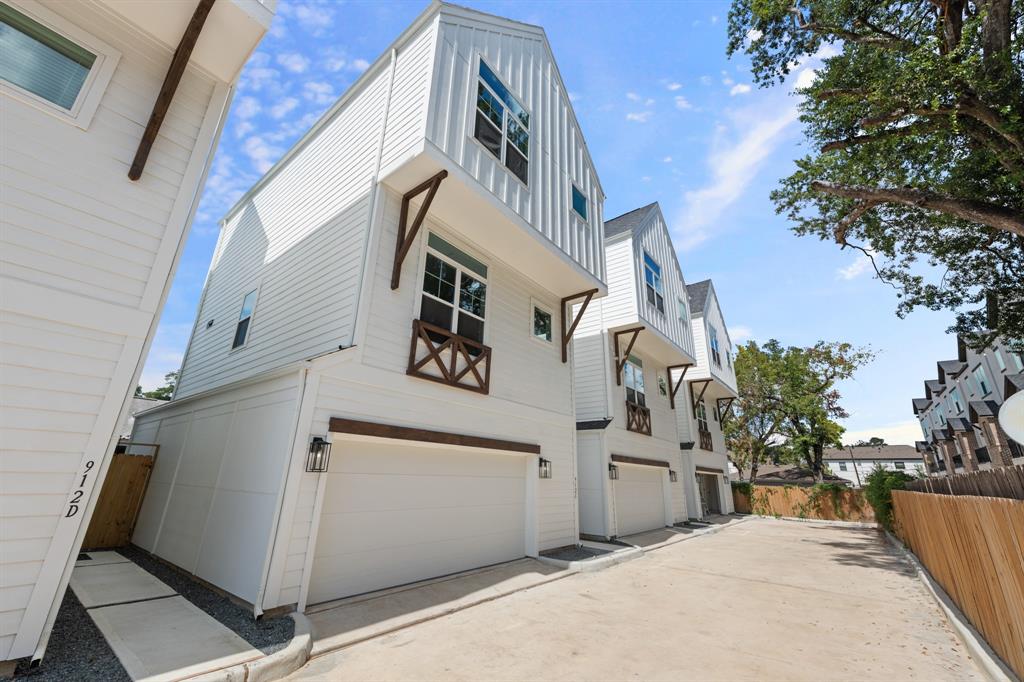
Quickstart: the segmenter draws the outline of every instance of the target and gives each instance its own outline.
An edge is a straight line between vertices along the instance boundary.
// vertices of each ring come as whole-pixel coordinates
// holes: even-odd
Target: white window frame
[[[239,317],[235,319],[231,328],[230,345],[229,353],[233,353],[238,352],[246,348],[252,335],[256,311],[261,297],[261,285],[257,284],[244,288],[239,304]],[[246,329],[246,334],[243,343],[234,347],[234,340],[237,333],[238,326],[242,321],[241,312],[244,305],[245,299],[251,292],[256,294],[251,313],[248,318],[249,323]]]
[[[901,461],[897,461],[893,463],[896,470],[904,470],[908,467],[906,467],[906,463]]]
[[[424,229],[421,238],[421,251],[417,276],[414,312],[415,319],[421,319],[422,297],[426,296],[443,304],[453,306],[451,333],[461,336],[458,331],[458,315],[460,311],[483,322],[483,340],[478,342],[489,347],[489,325],[487,321],[487,312],[490,308],[491,285],[488,278],[479,274],[429,246],[428,239],[431,232],[441,239],[475,259],[490,270],[491,264],[447,235],[437,230]],[[456,269],[455,294],[455,302],[448,302],[423,290],[423,280],[428,252]],[[485,315],[481,317],[458,306],[462,275],[464,270],[468,276],[486,285]]]
[[[701,399],[698,403],[695,412],[695,416],[697,423],[698,431],[704,431],[710,433],[710,428],[707,416],[707,408],[704,399]],[[703,429],[701,427],[703,423]]]
[[[960,396],[959,387],[954,386],[950,392],[949,397],[952,409],[953,407],[957,413],[963,412],[964,408],[961,402]]]
[[[665,304],[665,284],[663,272],[663,267],[660,262],[656,259],[645,249],[642,250],[643,284],[643,297],[646,304],[662,315],[666,315]],[[655,301],[651,302],[646,295],[646,291],[649,286],[653,289]],[[652,273],[652,279],[656,285],[649,285],[647,282],[646,274],[649,269]],[[660,295],[662,299],[662,307],[660,310],[657,305],[657,298]],[[648,259],[658,267],[657,272],[648,264]],[[661,286],[661,291],[659,294],[657,285],[659,282]]]
[[[980,364],[971,371],[978,389],[979,394],[983,397],[988,396],[992,391],[992,386],[987,386],[989,380],[984,364]],[[981,378],[978,377],[980,372]]]
[[[521,185],[528,192],[530,188],[530,183],[519,178],[506,164],[508,115],[512,115],[507,105],[483,79],[480,73],[480,62],[484,63],[502,83],[530,119],[530,126],[526,129],[529,139],[528,150],[525,155],[527,163],[527,180],[531,176],[533,168],[533,159],[532,148],[534,132],[533,126],[535,119],[534,114],[510,88],[496,69],[492,68],[483,55],[478,52],[472,77],[476,83],[483,85],[491,95],[501,103],[506,113],[504,117],[501,131],[502,143],[501,157],[497,157],[475,136],[475,117],[478,110],[477,105],[478,92],[476,87],[471,87],[470,108],[467,129],[468,136],[489,158],[496,159],[498,164],[510,178]]]
[[[721,360],[721,351],[718,339],[718,331],[716,327],[710,323],[707,325],[708,331],[708,345],[711,357],[711,360],[715,366],[721,369],[722,365]]]
[[[623,368],[623,386],[627,402],[629,402],[629,396],[628,391],[632,390],[634,394],[642,396],[642,401],[637,400],[631,401],[636,404],[647,407],[646,392],[646,384],[642,359],[632,355],[627,356],[627,360]],[[635,378],[639,373],[640,381],[640,388],[637,390]],[[629,386],[631,378],[633,386]]]
[[[839,462],[838,467],[839,465],[839,471],[845,472],[848,471],[847,463],[845,462]]]
[[[531,297],[530,306],[530,313],[528,321],[528,335],[537,342],[546,346],[553,345],[557,333],[554,326],[556,318],[550,306],[536,299]],[[546,339],[536,336],[534,326],[535,309],[548,314],[551,318],[551,339]],[[486,329],[486,321],[485,323],[485,331]]]
[[[2,0],[14,9],[95,54],[96,58],[70,110],[64,108],[5,80],[0,80],[0,94],[22,102],[84,130],[88,128],[114,73],[121,56],[119,51],[33,0]]]
[[[589,214],[591,209],[590,206],[590,202],[587,193],[580,189],[578,185],[574,182],[570,181],[570,208],[570,214],[585,225],[589,226],[590,224]],[[583,198],[588,216],[581,215],[575,208],[574,196],[574,192],[578,192]]]

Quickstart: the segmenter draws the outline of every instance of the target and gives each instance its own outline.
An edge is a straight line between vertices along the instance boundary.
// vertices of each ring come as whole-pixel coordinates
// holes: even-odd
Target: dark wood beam
[[[673,365],[666,368],[670,385],[670,403],[671,409],[675,409],[675,401],[676,395],[681,385],[684,383],[685,375],[689,367],[693,366],[692,362],[687,364]],[[672,376],[672,370],[682,369],[682,373],[679,378],[678,382],[673,383]]]
[[[595,288],[590,290],[566,297],[561,299],[561,308],[560,312],[561,326],[562,362],[566,363],[568,359],[568,345],[575,330],[582,318],[587,308],[593,297],[599,290]],[[584,299],[582,305],[572,321],[571,325],[567,329],[566,309],[569,302],[580,298]]]
[[[658,467],[667,469],[671,468],[668,462],[657,460],[623,455],[611,454],[611,461],[619,463]]]
[[[128,173],[129,180],[135,181],[140,178],[149,155],[188,63],[192,52],[215,0],[200,0],[176,49]]]
[[[695,467],[696,472],[701,473],[707,473],[711,474],[724,475],[724,470],[710,467],[699,466]]]
[[[713,381],[711,378],[706,380],[695,380],[690,382],[690,386],[692,401],[692,408],[694,416],[696,416],[696,408],[701,401],[709,384]],[[693,386],[696,384],[701,384],[700,394],[696,396],[693,395]]]
[[[720,398],[716,401],[719,419],[720,422],[724,420],[735,399],[733,396],[728,398]],[[723,403],[725,404],[723,408]]]
[[[433,176],[404,194],[402,200],[391,283],[391,290],[398,289],[400,282],[401,267],[415,239],[441,183],[448,175],[448,170],[442,170]],[[409,209],[411,200],[424,192],[428,192],[411,225],[408,225]]]
[[[522,442],[415,428],[335,417],[330,419],[329,428],[330,432],[356,435],[466,447],[472,447],[540,455],[541,449],[540,445]]]
[[[621,385],[621,377],[622,371],[640,332],[644,330],[644,326],[637,327],[619,331],[614,333],[614,347],[616,363],[616,379],[617,385]],[[620,353],[620,336],[632,334],[624,352]]]

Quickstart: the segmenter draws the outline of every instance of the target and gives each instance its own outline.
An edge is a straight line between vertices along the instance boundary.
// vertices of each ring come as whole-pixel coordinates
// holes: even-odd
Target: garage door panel
[[[629,466],[620,465],[619,479],[615,481],[615,508],[619,536],[663,527],[665,523],[663,472],[657,467]]]
[[[452,507],[472,507],[493,504],[522,504],[524,492],[523,463],[519,462],[519,477],[418,475],[414,474],[331,474],[328,485],[332,490],[332,495],[324,501],[324,514],[333,514],[347,510],[374,511],[402,510],[411,511],[437,507],[439,496],[449,496]]]
[[[473,452],[456,452],[429,447],[407,446],[396,446],[372,443],[362,443],[352,448],[358,448],[358,455],[331,459],[331,473],[362,474],[407,474],[411,473],[449,477],[483,475],[489,477],[503,477],[522,478],[524,465],[523,457],[518,455],[496,455]]]

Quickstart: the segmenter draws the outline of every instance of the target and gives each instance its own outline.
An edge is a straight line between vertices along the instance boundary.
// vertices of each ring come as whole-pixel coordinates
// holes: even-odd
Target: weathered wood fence
[[[737,489],[733,488],[734,508],[739,513],[751,513],[774,516],[827,520],[837,520],[875,523],[874,512],[859,490],[848,490],[836,491],[816,489],[812,487],[782,486],[753,486],[750,497]]]
[[[1000,657],[1020,677],[1024,678],[1024,501],[994,497],[984,497],[969,493],[957,495],[902,491],[893,491],[893,501],[896,532]]]
[[[932,477],[915,481],[906,485],[907,490],[939,494],[985,496],[1024,500],[1024,465],[1010,466],[940,477]]]

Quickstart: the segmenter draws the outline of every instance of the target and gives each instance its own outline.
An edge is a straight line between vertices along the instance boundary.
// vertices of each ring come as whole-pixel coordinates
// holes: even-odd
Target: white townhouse
[[[885,445],[881,446],[849,446],[842,448],[826,448],[823,453],[823,460],[833,474],[847,481],[858,488],[863,486],[868,475],[878,468],[894,471],[901,471],[911,476],[924,476],[927,472],[922,454],[915,446],[903,445]]]
[[[937,379],[924,380],[925,397],[912,399],[913,410],[921,426],[924,439],[915,445],[923,455],[928,472],[933,475],[945,475],[1024,463],[1024,447],[1007,436],[998,423],[999,410],[1004,400],[1019,390],[1024,390],[1024,355],[1013,351],[1005,341],[999,340],[980,351],[970,347],[964,338],[957,337],[957,358],[936,362]]]
[[[115,446],[196,207],[240,69],[269,26],[274,12],[274,0],[180,0],[172,3],[143,0],[0,0],[0,437],[0,661],[26,657],[41,658]]]
[[[677,426],[680,414],[687,415],[692,409],[685,391],[681,390],[683,372],[694,368],[695,357],[686,284],[659,204],[653,203],[606,222],[604,245],[608,270],[608,296],[590,303],[573,335],[577,426],[580,530],[584,537],[611,538],[671,525],[688,519],[686,495],[689,491],[680,472],[684,466]]]
[[[256,614],[276,608],[298,608],[577,544],[575,419],[569,353],[570,303],[606,294],[601,186],[543,29],[435,1],[414,21],[312,128],[225,216],[173,401],[136,417],[134,440],[161,444],[132,543],[249,603]]]
[[[687,410],[676,412],[680,443],[683,453],[683,470],[680,478],[688,485],[686,497],[690,518],[703,518],[709,514],[732,513],[734,509],[729,474],[730,460],[722,428],[723,419],[727,419],[733,400],[738,396],[733,357],[733,348],[718,298],[711,280],[707,279],[687,286],[693,342],[697,364],[685,373]]]

